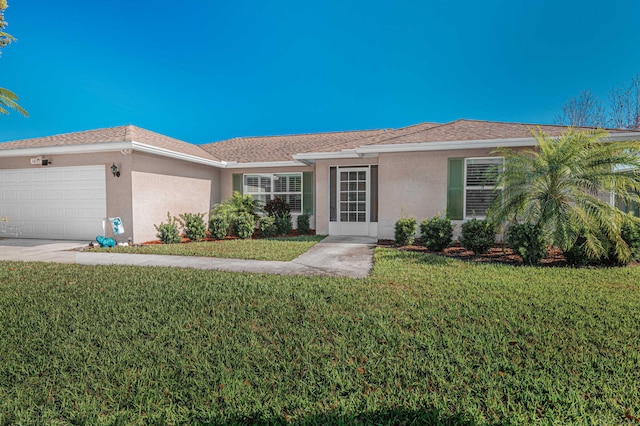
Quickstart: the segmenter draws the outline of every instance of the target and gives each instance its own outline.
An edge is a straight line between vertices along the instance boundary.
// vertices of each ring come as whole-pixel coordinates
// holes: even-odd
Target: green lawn
[[[426,254],[376,249],[373,278],[363,280],[317,277],[290,277],[228,273],[183,269],[0,262],[0,424],[252,424],[256,423],[333,424],[633,424],[640,413],[640,268],[590,269],[530,268],[467,263]]]
[[[196,242],[184,244],[163,244],[132,247],[97,248],[93,250],[123,253],[169,255],[194,256],[279,261],[291,261],[308,250],[326,236],[297,236],[297,237],[254,239],[233,239],[216,241]]]

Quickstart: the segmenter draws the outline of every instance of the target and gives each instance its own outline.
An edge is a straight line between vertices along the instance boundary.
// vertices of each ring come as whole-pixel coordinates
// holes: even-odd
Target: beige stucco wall
[[[143,153],[134,152],[132,164],[132,192],[133,242],[138,243],[157,239],[154,224],[159,224],[167,221],[167,212],[174,216],[184,213],[205,213],[207,220],[209,210],[220,198],[220,170],[214,167]]]
[[[445,213],[447,201],[448,158],[488,157],[493,156],[492,149],[477,149],[473,150],[460,150],[417,152],[383,154],[379,156],[379,208],[378,236],[381,239],[394,239],[394,223],[403,215],[403,208],[406,215],[415,217],[419,223],[422,219]]]
[[[112,152],[85,154],[77,154],[43,155],[52,163],[47,166],[30,166],[30,159],[37,155],[20,157],[0,158],[0,169],[20,169],[38,167],[45,167],[49,168],[79,166],[104,165],[105,169],[106,184],[107,216],[111,217],[120,216],[124,224],[126,233],[118,237],[118,241],[125,241],[132,236],[131,225],[132,221],[131,208],[131,178],[129,172],[131,168],[131,157],[118,152]],[[111,164],[116,164],[121,171],[121,177],[115,177],[110,173]],[[107,223],[107,236],[112,237],[109,226]]]

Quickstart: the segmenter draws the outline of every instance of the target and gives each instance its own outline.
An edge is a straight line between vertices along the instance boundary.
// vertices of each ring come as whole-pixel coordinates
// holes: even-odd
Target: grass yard
[[[277,261],[291,261],[308,250],[326,236],[297,236],[295,237],[255,239],[231,239],[216,241],[209,241],[180,244],[163,244],[128,247],[100,248],[94,250],[122,253],[166,255],[195,256]]]
[[[592,269],[532,268],[462,262],[422,253],[376,249],[373,277],[365,280],[239,274],[194,270],[117,266],[113,267],[0,262],[0,424],[253,424],[258,423],[329,424],[637,424],[640,411],[640,268]]]

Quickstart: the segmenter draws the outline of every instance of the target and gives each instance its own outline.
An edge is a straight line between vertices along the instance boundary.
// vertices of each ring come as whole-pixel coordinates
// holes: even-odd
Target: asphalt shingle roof
[[[443,124],[427,122],[397,129],[366,130],[256,137],[240,137],[203,145],[195,145],[157,133],[131,125],[85,131],[0,143],[0,150],[61,146],[85,145],[124,142],[136,142],[171,151],[211,160],[243,163],[258,162],[291,161],[294,154],[321,152],[337,152],[354,149],[361,146],[481,140],[532,138],[532,131],[539,129],[551,136],[558,136],[567,130],[567,126],[497,122],[462,119]],[[608,133],[625,133],[629,130],[607,129]]]
[[[358,142],[365,138],[384,133],[386,130],[370,130],[366,131],[353,131],[305,134],[257,137],[240,137],[199,146],[216,157],[226,161],[235,161],[240,163],[253,162],[291,161],[294,154],[305,152],[317,152],[323,150],[333,151],[332,147],[338,146],[342,147],[347,146],[354,148],[362,144]]]
[[[125,142],[136,142],[180,153],[216,161],[220,161],[199,146],[131,125],[122,126],[78,132],[0,143],[0,150],[34,148],[60,146],[70,146]]]

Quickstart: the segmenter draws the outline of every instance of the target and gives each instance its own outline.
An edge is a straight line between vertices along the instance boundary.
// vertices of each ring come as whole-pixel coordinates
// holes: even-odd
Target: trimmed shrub
[[[537,265],[546,255],[546,243],[543,237],[541,228],[533,224],[528,223],[518,224],[516,223],[509,226],[507,233],[507,241],[514,252],[522,257],[524,263],[531,265]]]
[[[259,236],[262,238],[274,237],[277,233],[276,220],[273,216],[264,216],[259,219],[258,224],[258,228]]]
[[[209,231],[212,238],[219,240],[224,239],[228,235],[229,227],[230,225],[225,216],[219,215],[211,215],[209,221]]]
[[[154,224],[154,227],[158,233],[156,235],[159,239],[161,241],[165,244],[179,243],[183,241],[179,233],[179,229],[176,220],[176,218],[171,216],[169,212],[167,212],[167,223],[161,222],[160,226]]]
[[[400,246],[413,245],[418,226],[415,218],[411,217],[401,217],[395,224],[395,242]]]
[[[437,215],[430,219],[424,219],[420,225],[421,238],[423,245],[433,251],[441,251],[448,247],[451,243],[453,234],[453,226],[449,218]]]
[[[206,226],[204,218],[205,213],[185,213],[179,215],[178,221],[183,228],[184,233],[185,237],[192,241],[200,241],[206,237]]]
[[[632,260],[640,261],[640,224],[636,222],[629,221],[622,226],[621,233],[622,237],[628,245],[631,251]]]
[[[275,216],[275,226],[277,230],[277,234],[280,235],[286,236],[290,234],[292,230],[293,226],[292,227],[291,215],[287,216]]]
[[[242,213],[235,216],[232,221],[231,226],[233,235],[241,239],[247,239],[252,237],[254,233],[255,229],[255,220],[254,216],[248,213]]]
[[[297,223],[297,230],[298,234],[302,235],[306,235],[311,233],[310,224],[310,215],[309,213],[305,211],[302,215],[298,216]]]
[[[495,226],[491,221],[476,219],[472,219],[462,224],[461,229],[460,243],[466,248],[473,251],[477,255],[484,253],[496,243],[496,230]]]

